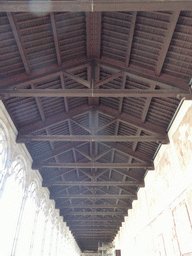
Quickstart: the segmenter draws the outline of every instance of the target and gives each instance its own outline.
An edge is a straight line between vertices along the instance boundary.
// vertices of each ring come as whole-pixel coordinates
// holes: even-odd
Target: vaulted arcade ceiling
[[[153,160],[160,145],[169,142],[167,132],[174,114],[183,98],[190,99],[190,89],[189,85],[192,73],[192,5],[190,1],[137,2],[131,3],[125,0],[120,2],[108,1],[0,1],[0,95],[18,131],[17,143],[25,143],[33,159],[33,168],[39,170],[43,178],[43,185],[49,188],[51,197],[55,202],[82,250],[97,250],[98,242],[112,241],[129,209],[131,209],[133,200],[137,200],[137,190],[144,185],[144,178],[146,171],[154,169]]]

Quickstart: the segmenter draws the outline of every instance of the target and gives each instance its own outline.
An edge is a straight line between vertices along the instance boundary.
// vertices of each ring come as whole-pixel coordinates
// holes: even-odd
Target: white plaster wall
[[[121,256],[166,256],[192,255],[192,101],[185,101],[180,110],[169,131],[169,135],[170,143],[161,147],[154,161],[155,167],[155,171],[149,171],[145,178],[145,187],[140,189],[138,193],[138,200],[134,201],[132,209],[128,211],[128,216],[123,224],[114,241],[117,249],[121,249]]]

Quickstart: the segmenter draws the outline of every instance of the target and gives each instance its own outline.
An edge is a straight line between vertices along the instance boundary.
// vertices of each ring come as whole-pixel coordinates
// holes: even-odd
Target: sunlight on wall
[[[31,165],[32,161],[27,150],[24,145],[15,143],[16,135],[16,131],[1,101],[0,104],[0,228],[0,255],[4,256],[8,256],[12,255],[17,256],[27,255],[32,256],[80,256],[81,252],[71,232],[64,222],[62,217],[58,215],[60,210],[56,210],[54,201],[49,199],[49,192],[46,188],[42,188],[42,179],[38,171],[31,170]]]
[[[121,249],[121,256],[169,256],[192,255],[192,101],[185,101],[182,106],[177,116],[170,129],[169,134],[170,144],[162,145],[154,161],[155,166],[155,170],[148,172],[145,178],[145,187],[140,189],[138,193],[138,200],[133,202],[132,209],[128,211],[128,216],[119,231],[114,241],[117,249]]]

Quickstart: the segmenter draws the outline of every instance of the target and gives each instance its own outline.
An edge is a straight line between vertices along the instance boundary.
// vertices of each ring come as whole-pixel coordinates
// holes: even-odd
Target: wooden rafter
[[[126,55],[126,59],[125,64],[127,68],[129,65],[131,52],[132,44],[134,33],[135,25],[137,16],[137,12],[133,12],[132,15],[132,17],[130,29],[128,41],[128,43]]]
[[[101,67],[102,67],[112,72],[124,71],[127,76],[134,79],[139,82],[149,84],[155,84],[160,87],[166,89],[177,89],[186,90],[187,92],[188,83],[183,80],[167,75],[163,74],[162,73],[160,77],[155,76],[154,72],[152,71],[147,70],[143,68],[143,69],[139,67],[132,64],[129,65],[129,68],[126,68],[122,63],[118,63],[118,62],[106,57],[102,57],[101,60],[97,60],[97,64]]]
[[[87,67],[87,60],[84,58],[81,59],[73,60],[73,62],[68,61],[68,62],[63,63],[61,67],[55,66],[45,67],[41,68],[34,73],[29,74],[31,75],[21,74],[17,75],[6,78],[1,80],[1,88],[18,88],[16,87],[22,88],[22,87],[30,85],[32,83],[38,83],[47,81],[49,79],[55,78],[59,76],[65,72],[65,75],[76,81],[81,83],[81,82],[87,87],[88,83],[89,82],[79,77],[69,73],[73,72],[85,67]]]
[[[176,26],[180,13],[180,11],[177,11],[173,12],[168,28],[166,32],[166,36],[164,42],[164,43],[160,52],[159,51],[159,56],[155,71],[156,76],[158,76],[162,73],[161,72],[166,55],[168,51],[169,46],[174,32]]]
[[[17,26],[15,19],[14,14],[8,12],[7,15],[9,22],[17,44],[22,60],[27,74],[29,75],[31,71],[30,70],[29,64],[28,61],[27,55],[20,36],[18,27]]]
[[[51,20],[52,32],[53,30],[53,35],[55,46],[56,53],[58,65],[60,66],[62,62],[61,61],[61,56],[59,44],[57,30],[55,18],[55,16],[53,12],[51,12],[50,15]]]
[[[66,144],[65,145],[53,150],[53,151],[46,152],[42,154],[39,155],[35,158],[36,162],[49,160],[50,159],[65,153],[71,150],[74,150],[72,149],[82,145],[83,144],[85,143],[75,142],[70,143],[70,142]]]
[[[116,73],[110,76],[105,79],[101,80],[95,84],[95,86],[96,88],[102,86],[102,85],[107,83],[117,78],[118,78],[124,74],[124,72],[119,72],[117,73]]]
[[[142,123],[140,119],[132,116],[126,113],[119,114],[117,110],[111,108],[106,106],[100,105],[97,110],[106,115],[119,119],[119,121],[136,128],[136,129],[141,128],[142,130],[147,132],[147,133],[159,135],[157,134],[165,134],[165,130],[156,125],[149,123],[148,122]]]
[[[77,115],[87,113],[85,112],[89,111],[90,107],[86,105],[83,105],[79,107],[72,110],[68,113],[63,113],[59,114],[56,116],[51,116],[44,121],[45,122],[40,121],[35,123],[36,124],[29,124],[25,126],[22,126],[19,130],[19,134],[28,134],[43,130],[51,127],[65,122],[69,120],[68,119],[75,117]]]

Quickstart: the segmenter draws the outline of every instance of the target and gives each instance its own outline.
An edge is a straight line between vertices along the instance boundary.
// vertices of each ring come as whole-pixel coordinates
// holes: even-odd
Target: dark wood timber
[[[140,182],[140,183],[136,181],[102,181],[79,181],[81,182],[75,181],[63,181],[59,182],[55,182],[49,183],[47,182],[43,183],[43,186],[49,187],[50,186],[64,186],[68,185],[77,186],[137,186],[141,187],[144,186],[144,182]]]
[[[109,12],[116,11],[157,11],[176,10],[180,9],[185,10],[192,10],[191,4],[189,0],[171,1],[168,0],[164,1],[158,1],[156,0],[152,2],[148,0],[144,2],[127,0],[116,1],[110,0],[104,2],[98,1],[92,1],[94,2],[86,1],[81,2],[79,1],[50,1],[38,1],[40,0],[34,2],[33,7],[33,12],[43,12],[47,11],[58,12],[73,12],[82,11],[86,12],[101,11],[111,11]],[[0,5],[1,11],[8,12],[31,12],[31,7],[28,1],[24,1],[1,1]]]
[[[127,215],[127,213],[119,212],[72,212],[68,213],[65,213],[65,215],[83,215],[81,216],[90,215],[99,215],[103,216],[110,215],[123,215],[123,216]]]
[[[103,168],[124,168],[146,168],[150,169],[153,168],[153,165],[145,163],[135,163],[131,164],[123,163],[105,163],[91,162],[89,163],[51,163],[34,163],[32,167],[34,169],[43,168],[41,167],[53,168],[57,167],[72,168]]]
[[[87,209],[100,209],[98,208],[107,209],[117,208],[120,209],[118,208],[123,209],[131,209],[131,206],[130,208],[127,206],[118,205],[114,204],[110,205],[99,204],[85,205],[74,204],[70,205],[64,207],[64,205],[61,210],[73,208],[78,208],[78,209],[82,208]]]
[[[168,30],[167,30],[165,39],[164,44],[160,52],[157,65],[155,70],[155,74],[158,76],[160,75],[163,65],[168,49],[171,41],[172,37],[174,31],[180,14],[180,11],[176,11],[174,12],[173,12],[170,23],[169,24]]]
[[[169,142],[168,133],[173,120],[184,99],[191,100],[192,96],[190,83],[192,70],[192,52],[191,45],[192,31],[190,27],[192,23],[192,7],[191,0],[153,0],[119,0],[105,0],[43,1],[39,0],[33,1],[24,0],[14,1],[0,1],[0,81],[0,97],[17,131],[17,142],[24,143],[32,158],[32,168],[42,176],[42,184],[49,189],[51,199],[55,200],[55,206],[71,231],[81,250],[91,250],[97,252],[99,242],[112,242],[137,196],[138,190],[145,185],[144,178],[148,171],[155,169],[154,163],[156,155],[161,145]]]
[[[26,53],[25,54],[25,50],[19,34],[17,26],[15,20],[14,14],[8,12],[7,15],[8,19],[10,24],[16,41],[21,57],[27,74],[29,75],[31,71],[30,70],[30,69]]]
[[[191,97],[189,92],[178,90],[136,90],[130,89],[132,90],[121,89],[115,90],[117,89],[72,89],[74,90],[68,89],[35,89],[37,90],[31,89],[17,89],[13,90],[5,89],[0,89],[0,95],[2,98],[7,97],[62,97],[119,97],[157,97],[164,98],[173,97],[182,99],[183,98],[190,99]],[[84,82],[80,81],[82,82],[79,83],[84,84],[88,87],[90,86],[88,81]],[[73,76],[73,80],[76,80],[75,79]],[[71,74],[70,77],[72,76]]]
[[[22,143],[26,141],[75,141],[98,142],[129,142],[140,141],[144,142],[148,141],[149,142],[153,141],[156,142],[166,143],[168,142],[167,135],[155,136],[114,136],[86,135],[19,135],[17,139],[17,143]]]
[[[62,198],[65,199],[75,198],[80,199],[90,199],[88,198],[93,199],[125,199],[129,198],[135,200],[137,199],[137,196],[136,195],[122,194],[124,195],[108,194],[98,194],[100,195],[96,194],[98,195],[90,194],[83,194],[75,195],[69,194],[71,195],[62,195],[58,196],[60,195],[53,197],[56,199]]]

